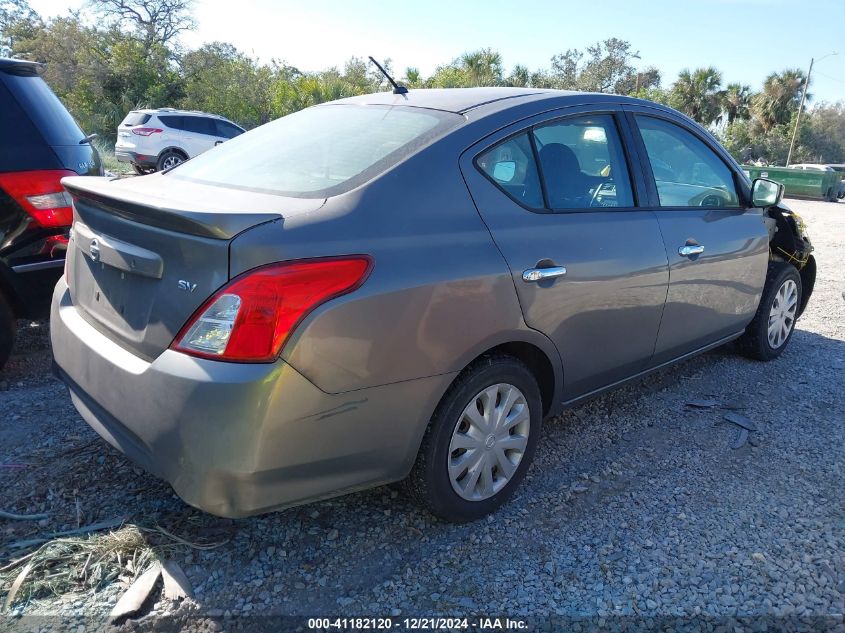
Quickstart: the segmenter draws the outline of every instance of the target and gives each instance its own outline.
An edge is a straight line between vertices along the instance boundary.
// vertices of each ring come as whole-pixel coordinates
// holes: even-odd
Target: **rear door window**
[[[183,117],[179,115],[159,115],[158,120],[163,124],[170,129],[181,130],[183,129]]]
[[[560,120],[546,125],[535,127],[533,132],[543,180],[547,193],[549,206],[553,209],[583,209],[601,207],[632,207],[634,203],[631,183],[624,153],[613,115],[591,115]]]
[[[85,136],[73,118],[61,102],[51,90],[40,76],[34,75],[24,75],[6,74],[4,78],[7,86],[18,102],[38,129],[48,145],[56,146],[77,145]]]
[[[217,134],[217,130],[214,119],[204,117],[188,116],[183,116],[183,130],[188,132],[216,136]]]
[[[648,116],[636,115],[636,119],[651,167],[659,197],[660,207],[702,207],[735,208],[740,207],[740,199],[736,189],[732,171],[718,155],[701,140],[690,132],[668,121]]]
[[[481,154],[476,160],[477,166],[491,181],[516,202],[530,208],[544,208],[543,196],[536,163],[527,132],[507,139]]]

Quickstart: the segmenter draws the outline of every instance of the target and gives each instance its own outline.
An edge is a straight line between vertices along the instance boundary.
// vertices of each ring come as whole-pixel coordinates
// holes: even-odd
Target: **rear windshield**
[[[173,172],[173,176],[210,184],[301,197],[325,197],[339,194],[349,190],[385,171],[411,153],[459,124],[464,118],[452,113],[406,107],[344,105],[314,106],[282,118],[239,136],[177,167]]]
[[[146,123],[150,120],[151,116],[152,115],[140,112],[130,112],[125,118],[122,123],[125,126],[131,126],[142,125]]]
[[[77,145],[85,136],[70,114],[40,76],[32,75],[20,75],[8,74],[5,78],[6,84],[21,106],[23,110],[27,112],[47,143],[52,146]]]

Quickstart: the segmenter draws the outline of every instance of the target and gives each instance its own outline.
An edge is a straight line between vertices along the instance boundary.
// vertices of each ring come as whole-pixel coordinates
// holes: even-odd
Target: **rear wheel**
[[[787,262],[774,261],[769,263],[767,278],[756,315],[739,341],[740,348],[746,356],[759,360],[768,361],[776,358],[783,352],[792,336],[801,304],[802,288],[801,278],[796,268]]]
[[[0,293],[0,370],[4,366],[11,352],[15,337],[16,322],[11,308],[1,293]]]
[[[475,520],[496,510],[511,496],[522,480],[533,458],[542,422],[542,406],[539,388],[533,375],[525,365],[512,357],[499,355],[484,357],[470,367],[456,380],[439,405],[425,434],[414,468],[403,486],[408,493],[437,516],[448,521],[461,522]]]
[[[157,165],[158,171],[163,171],[172,168],[185,161],[185,157],[177,151],[171,150],[166,150],[159,158]]]

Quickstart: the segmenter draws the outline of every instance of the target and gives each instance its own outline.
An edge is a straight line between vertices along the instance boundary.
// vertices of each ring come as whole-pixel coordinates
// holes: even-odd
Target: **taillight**
[[[59,182],[62,178],[68,176],[76,176],[76,173],[68,170],[44,170],[34,171],[0,173],[0,188],[4,189],[41,227],[50,228],[70,226],[72,219],[71,198]]]
[[[371,268],[371,258],[364,256],[342,257],[284,262],[256,268],[237,277],[219,290],[202,305],[178,334],[170,348],[195,356],[236,362],[272,362],[278,357],[285,343],[298,324],[315,308],[332,299],[357,289],[365,280]]]
[[[163,130],[159,128],[141,127],[143,128],[134,128],[131,130],[133,134],[146,137],[153,135],[151,134],[161,133]]]

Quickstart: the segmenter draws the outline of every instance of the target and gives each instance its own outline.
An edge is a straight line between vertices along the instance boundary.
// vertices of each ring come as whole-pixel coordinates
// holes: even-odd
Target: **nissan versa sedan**
[[[466,522],[492,512],[513,494],[529,467],[546,417],[613,386],[730,341],[751,358],[771,361],[783,352],[812,291],[816,266],[802,220],[781,203],[782,187],[765,179],[751,180],[706,130],[670,108],[626,97],[530,89],[482,88],[367,95],[316,106],[259,127],[166,172],[135,179],[67,178],[63,182],[73,198],[74,219],[65,275],[55,288],[51,327],[55,366],[82,417],[107,441],[172,486],[187,503],[219,516],[244,516],[396,481],[439,518]]]

